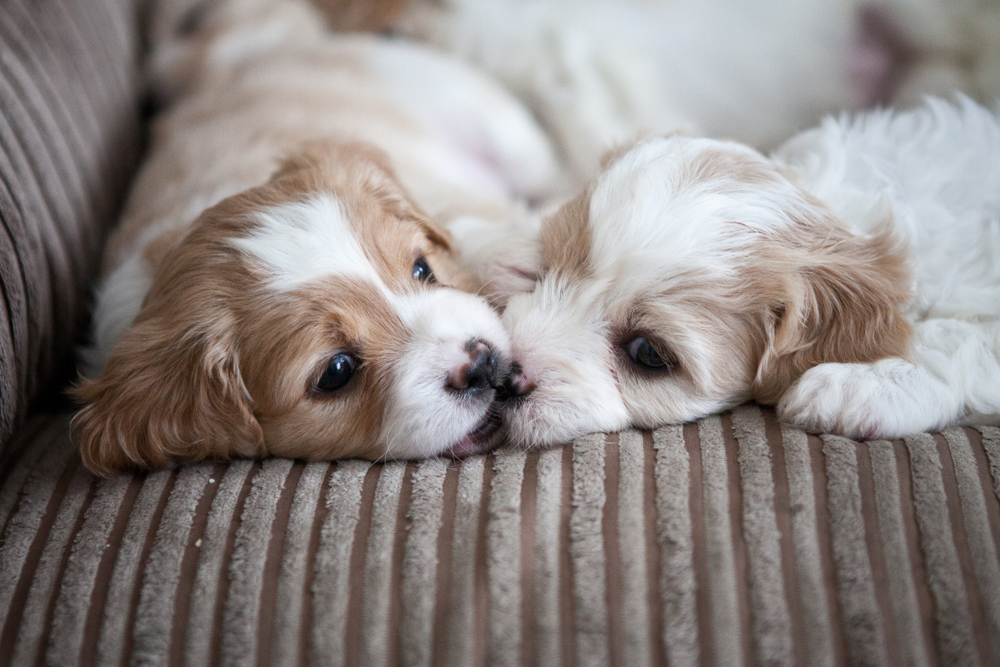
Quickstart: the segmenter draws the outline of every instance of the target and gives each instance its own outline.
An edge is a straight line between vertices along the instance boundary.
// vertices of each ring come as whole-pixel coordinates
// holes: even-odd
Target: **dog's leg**
[[[961,400],[949,386],[924,368],[902,359],[888,359],[871,364],[852,364],[830,363],[819,365],[809,370],[782,396],[777,408],[780,419],[808,431],[818,433],[832,433],[856,439],[889,439],[916,432],[937,428],[954,421],[961,415]]]
[[[895,438],[908,434],[981,419],[1000,412],[1000,323],[974,323],[957,320],[931,320],[916,325],[913,362],[902,359],[886,359],[870,364],[822,364],[809,370],[787,391],[778,404],[778,412],[781,419],[809,431],[834,433],[857,439]]]

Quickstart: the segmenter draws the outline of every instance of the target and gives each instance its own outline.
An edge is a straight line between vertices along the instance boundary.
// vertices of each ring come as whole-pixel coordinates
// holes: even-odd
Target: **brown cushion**
[[[750,406],[694,424],[581,438],[571,445],[543,452],[500,451],[459,463],[438,461],[376,465],[355,461],[310,464],[278,459],[192,465],[164,472],[99,480],[88,474],[66,439],[67,417],[30,422],[0,473],[0,664],[300,664],[305,657],[322,664],[736,665],[741,664],[1000,664],[1000,499],[1000,429],[954,429],[894,442],[857,443],[835,437],[814,437],[778,424],[772,412]]]
[[[127,0],[0,0],[0,266],[0,452],[33,400],[55,383],[70,377],[73,348],[84,323],[104,233],[113,220],[134,163],[139,143],[139,122],[137,65],[138,53],[136,4]]]

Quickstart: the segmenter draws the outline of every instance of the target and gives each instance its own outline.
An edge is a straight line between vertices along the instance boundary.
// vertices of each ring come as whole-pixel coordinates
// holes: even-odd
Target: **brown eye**
[[[435,277],[425,258],[421,255],[416,261],[413,266],[412,273],[413,278],[421,282],[425,282],[433,284],[437,282]]]
[[[670,370],[676,363],[672,356],[666,355],[661,355],[649,340],[645,337],[637,337],[628,342],[624,347],[626,352],[632,361],[641,367],[652,370]]]
[[[340,353],[333,356],[329,361],[326,369],[315,385],[316,391],[323,393],[332,393],[346,386],[353,376],[356,366],[354,358],[347,354]]]

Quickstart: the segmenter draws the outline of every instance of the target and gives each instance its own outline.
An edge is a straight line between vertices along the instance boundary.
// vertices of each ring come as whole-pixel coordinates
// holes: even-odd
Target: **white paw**
[[[777,407],[779,418],[804,430],[816,433],[832,433],[859,440],[891,439],[941,426],[949,421],[947,414],[953,410],[945,387],[925,370],[900,359],[890,359],[870,364],[822,364],[809,370],[782,396]]]

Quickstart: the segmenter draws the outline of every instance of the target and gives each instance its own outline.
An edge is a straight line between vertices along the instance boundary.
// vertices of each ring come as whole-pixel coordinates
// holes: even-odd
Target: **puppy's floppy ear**
[[[240,375],[236,355],[226,340],[212,335],[191,335],[177,340],[160,320],[150,319],[134,324],[118,342],[100,379],[85,381],[73,390],[74,397],[86,404],[74,418],[72,425],[84,462],[90,470],[101,475],[131,470],[164,468],[174,462],[200,460],[208,457],[257,456],[265,454],[262,430],[252,413],[248,396]]]
[[[784,392],[808,369],[821,363],[869,363],[883,358],[908,356],[912,328],[904,313],[910,294],[910,274],[905,248],[889,229],[870,237],[861,237],[853,234],[827,212],[817,209],[817,219],[804,222],[794,230],[791,244],[771,249],[761,269],[775,281],[767,290],[771,306],[764,317],[763,327],[766,339],[753,387],[753,398],[763,404],[775,404]]]

